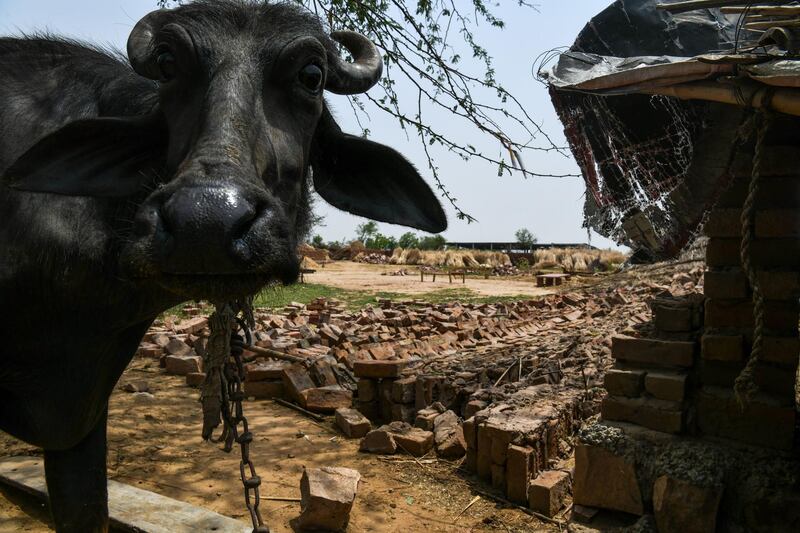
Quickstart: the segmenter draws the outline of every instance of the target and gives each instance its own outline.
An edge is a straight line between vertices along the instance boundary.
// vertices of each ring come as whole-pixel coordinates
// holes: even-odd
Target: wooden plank
[[[134,533],[192,533],[206,531],[213,531],[217,533],[249,533],[253,529],[242,522],[190,504],[111,480],[108,483],[110,521],[113,527],[123,531]],[[42,458],[21,456],[0,458],[0,483],[10,486],[43,499],[47,499],[47,492]]]

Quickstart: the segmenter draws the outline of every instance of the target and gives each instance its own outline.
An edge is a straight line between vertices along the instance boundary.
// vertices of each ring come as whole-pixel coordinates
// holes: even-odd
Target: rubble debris
[[[297,527],[302,530],[331,531],[344,531],[347,527],[360,480],[360,474],[356,470],[339,467],[323,467],[304,470],[300,485],[301,495],[301,513],[296,522]]]

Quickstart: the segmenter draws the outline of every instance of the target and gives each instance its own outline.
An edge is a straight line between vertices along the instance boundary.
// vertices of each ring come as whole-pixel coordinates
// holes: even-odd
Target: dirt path
[[[465,284],[455,280],[450,284],[447,275],[439,275],[434,283],[427,275],[424,283],[420,281],[418,268],[411,266],[389,265],[375,265],[345,261],[336,261],[306,276],[307,282],[323,284],[349,290],[365,290],[379,292],[392,292],[416,295],[420,295],[444,289],[468,289],[482,296],[515,296],[519,295],[536,296],[552,293],[552,289],[536,288],[534,277],[516,278],[492,277],[488,279],[467,278]],[[406,276],[392,276],[387,274],[404,268],[412,275]]]
[[[262,492],[265,496],[299,498],[299,482],[303,468],[330,465],[350,467],[361,472],[362,480],[351,519],[350,532],[384,532],[551,531],[550,527],[519,511],[502,508],[492,501],[482,498],[456,519],[476,494],[469,489],[471,480],[460,472],[457,464],[424,459],[418,463],[408,456],[378,457],[357,452],[358,442],[345,440],[327,424],[318,425],[301,415],[268,401],[256,401],[245,404],[255,438],[251,454],[264,481]],[[181,378],[163,374],[151,363],[136,359],[123,376],[110,404],[108,465],[110,478],[200,506],[246,521],[236,455],[222,453],[217,445],[203,443],[199,437],[201,425],[197,391],[186,387]],[[0,531],[48,532],[47,514],[40,504],[13,491],[0,491]],[[290,521],[300,513],[299,503],[264,501],[261,506],[263,515],[274,533],[292,532]],[[0,432],[0,455],[39,454],[35,449]],[[154,397],[123,393],[121,386],[131,381],[147,381]]]

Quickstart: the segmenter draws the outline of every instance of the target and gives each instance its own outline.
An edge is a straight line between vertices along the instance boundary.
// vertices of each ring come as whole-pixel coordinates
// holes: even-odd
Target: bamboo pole
[[[647,94],[670,96],[685,100],[704,100],[742,106],[749,105],[756,109],[767,108],[771,110],[795,116],[800,116],[800,90],[776,88],[763,85],[746,84],[726,85],[710,82],[699,82],[695,83],[645,89],[640,92]],[[773,97],[768,98],[771,92]]]
[[[775,27],[796,27],[800,26],[800,19],[789,19],[785,20],[778,20],[745,22],[744,28],[747,29],[759,30],[760,29],[769,29]]]
[[[672,13],[680,13],[702,9],[719,8],[737,6],[746,6],[753,2],[744,0],[688,0],[665,4],[657,4],[657,9],[668,11]]]
[[[721,12],[727,14],[736,14],[749,13],[772,16],[779,16],[800,15],[800,6],[769,6],[759,5],[761,6],[741,7],[725,7],[721,8]]]

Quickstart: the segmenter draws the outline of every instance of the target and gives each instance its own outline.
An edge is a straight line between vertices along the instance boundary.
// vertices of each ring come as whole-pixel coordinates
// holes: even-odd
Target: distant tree
[[[397,247],[397,240],[393,237],[384,235],[380,233],[376,233],[374,236],[365,241],[366,248],[377,249],[392,249]]]
[[[324,248],[325,244],[324,240],[322,236],[318,234],[316,234],[313,238],[311,242],[312,246],[316,248]]]
[[[376,222],[372,221],[368,221],[361,224],[357,226],[356,231],[356,235],[357,239],[366,245],[367,241],[378,233],[378,226]]]
[[[419,241],[419,248],[422,250],[439,250],[443,249],[446,243],[446,239],[440,235],[434,235],[432,236],[428,236],[422,237]]]
[[[403,248],[419,248],[419,237],[412,232],[406,232],[400,237],[398,241],[398,245]]]
[[[525,250],[530,251],[535,243],[537,242],[537,238],[526,228],[521,228],[515,232],[515,236],[518,244]]]

